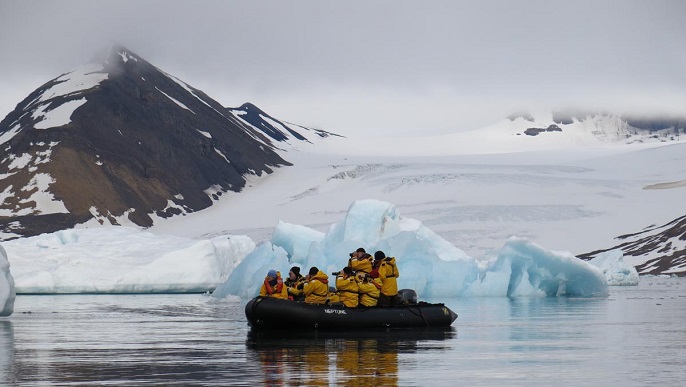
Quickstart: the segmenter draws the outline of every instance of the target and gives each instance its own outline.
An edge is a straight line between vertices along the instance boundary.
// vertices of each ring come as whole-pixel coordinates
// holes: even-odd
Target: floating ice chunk
[[[16,295],[14,280],[12,275],[10,272],[10,266],[5,249],[1,245],[0,247],[0,316],[10,316],[13,312],[14,303]]]
[[[74,229],[4,242],[11,260],[17,291],[22,293],[122,293],[175,292],[203,292],[211,290],[225,281],[229,273],[254,247],[254,243],[247,237],[217,237],[210,240],[196,240],[155,234],[135,228],[112,226],[86,229]]]
[[[636,268],[624,262],[622,250],[616,249],[598,255],[594,258],[588,261],[591,264],[600,268],[605,276],[610,286],[628,286],[638,285],[639,277]]]
[[[553,296],[567,296],[580,297],[605,296],[609,294],[607,281],[600,269],[583,261],[568,253],[551,252],[524,238],[511,237],[499,252],[497,258],[481,276],[479,280],[473,283],[467,291],[467,295],[488,296],[534,296],[538,295]]]

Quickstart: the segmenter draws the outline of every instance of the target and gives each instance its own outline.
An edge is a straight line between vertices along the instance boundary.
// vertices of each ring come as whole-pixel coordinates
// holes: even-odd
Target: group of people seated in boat
[[[291,268],[285,281],[281,277],[280,272],[273,269],[269,271],[260,289],[260,296],[294,300],[312,304],[330,304],[341,303],[347,307],[356,307],[393,306],[400,304],[397,281],[399,273],[394,257],[387,257],[383,251],[376,251],[373,257],[367,253],[364,248],[359,248],[351,254],[347,266],[340,271],[335,273],[335,289],[330,289],[329,276],[315,266],[311,268],[306,276],[300,275],[300,268],[296,266]]]

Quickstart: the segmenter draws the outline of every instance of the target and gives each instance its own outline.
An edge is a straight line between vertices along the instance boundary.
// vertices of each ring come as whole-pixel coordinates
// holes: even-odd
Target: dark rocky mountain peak
[[[262,117],[284,126],[283,132],[296,141],[310,141],[292,128],[287,127],[252,104],[243,105],[244,114],[233,114],[206,94],[156,67],[123,46],[114,45],[97,55],[93,62],[49,81],[27,96],[0,124],[0,225],[7,236],[30,235],[68,228],[80,223],[89,222],[151,226],[154,218],[179,215],[207,208],[225,191],[241,191],[246,183],[245,176],[269,174],[277,167],[290,165],[277,151],[278,132],[252,122],[254,117]]]

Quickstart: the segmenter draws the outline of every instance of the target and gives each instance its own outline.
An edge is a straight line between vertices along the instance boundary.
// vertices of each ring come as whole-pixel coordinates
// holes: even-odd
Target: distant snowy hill
[[[270,174],[277,167],[291,165],[283,157],[286,152],[313,138],[332,135],[326,132],[285,124],[248,103],[237,109],[227,109],[201,91],[162,71],[124,47],[114,46],[92,63],[51,80],[30,94],[0,124],[0,230],[5,232],[4,237],[34,235],[68,228],[81,223],[152,225],[154,217],[163,218],[208,208],[223,192],[240,190],[246,185],[246,176]]]
[[[418,130],[417,135],[389,136],[381,138],[368,137],[346,148],[345,153],[365,154],[378,153],[380,149],[392,149],[389,153],[416,156],[498,154],[521,152],[561,150],[568,151],[585,151],[590,148],[607,147],[622,147],[628,145],[654,145],[674,143],[686,141],[686,117],[666,117],[658,114],[634,119],[629,115],[602,113],[563,113],[547,111],[534,114],[518,113],[499,120],[490,125],[472,130],[435,134],[428,133]]]
[[[505,119],[489,127],[474,131],[497,142],[508,141],[513,144],[520,144],[526,150],[593,146],[609,144],[627,144],[657,142],[668,142],[679,141],[686,132],[686,118],[666,118],[658,116],[651,118],[633,118],[629,116],[607,113],[571,113],[552,112],[533,115],[525,113],[512,115]]]

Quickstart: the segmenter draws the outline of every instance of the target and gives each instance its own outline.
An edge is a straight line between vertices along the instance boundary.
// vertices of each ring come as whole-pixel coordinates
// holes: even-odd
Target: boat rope
[[[422,308],[416,307],[418,313],[416,313],[411,309],[413,308],[408,308],[408,310],[412,313],[421,317],[425,323],[427,327],[430,327],[430,325],[423,313],[421,309]]]
[[[262,298],[258,298],[252,305],[251,309],[252,309],[253,314],[257,313],[256,312],[257,305],[262,301]]]

